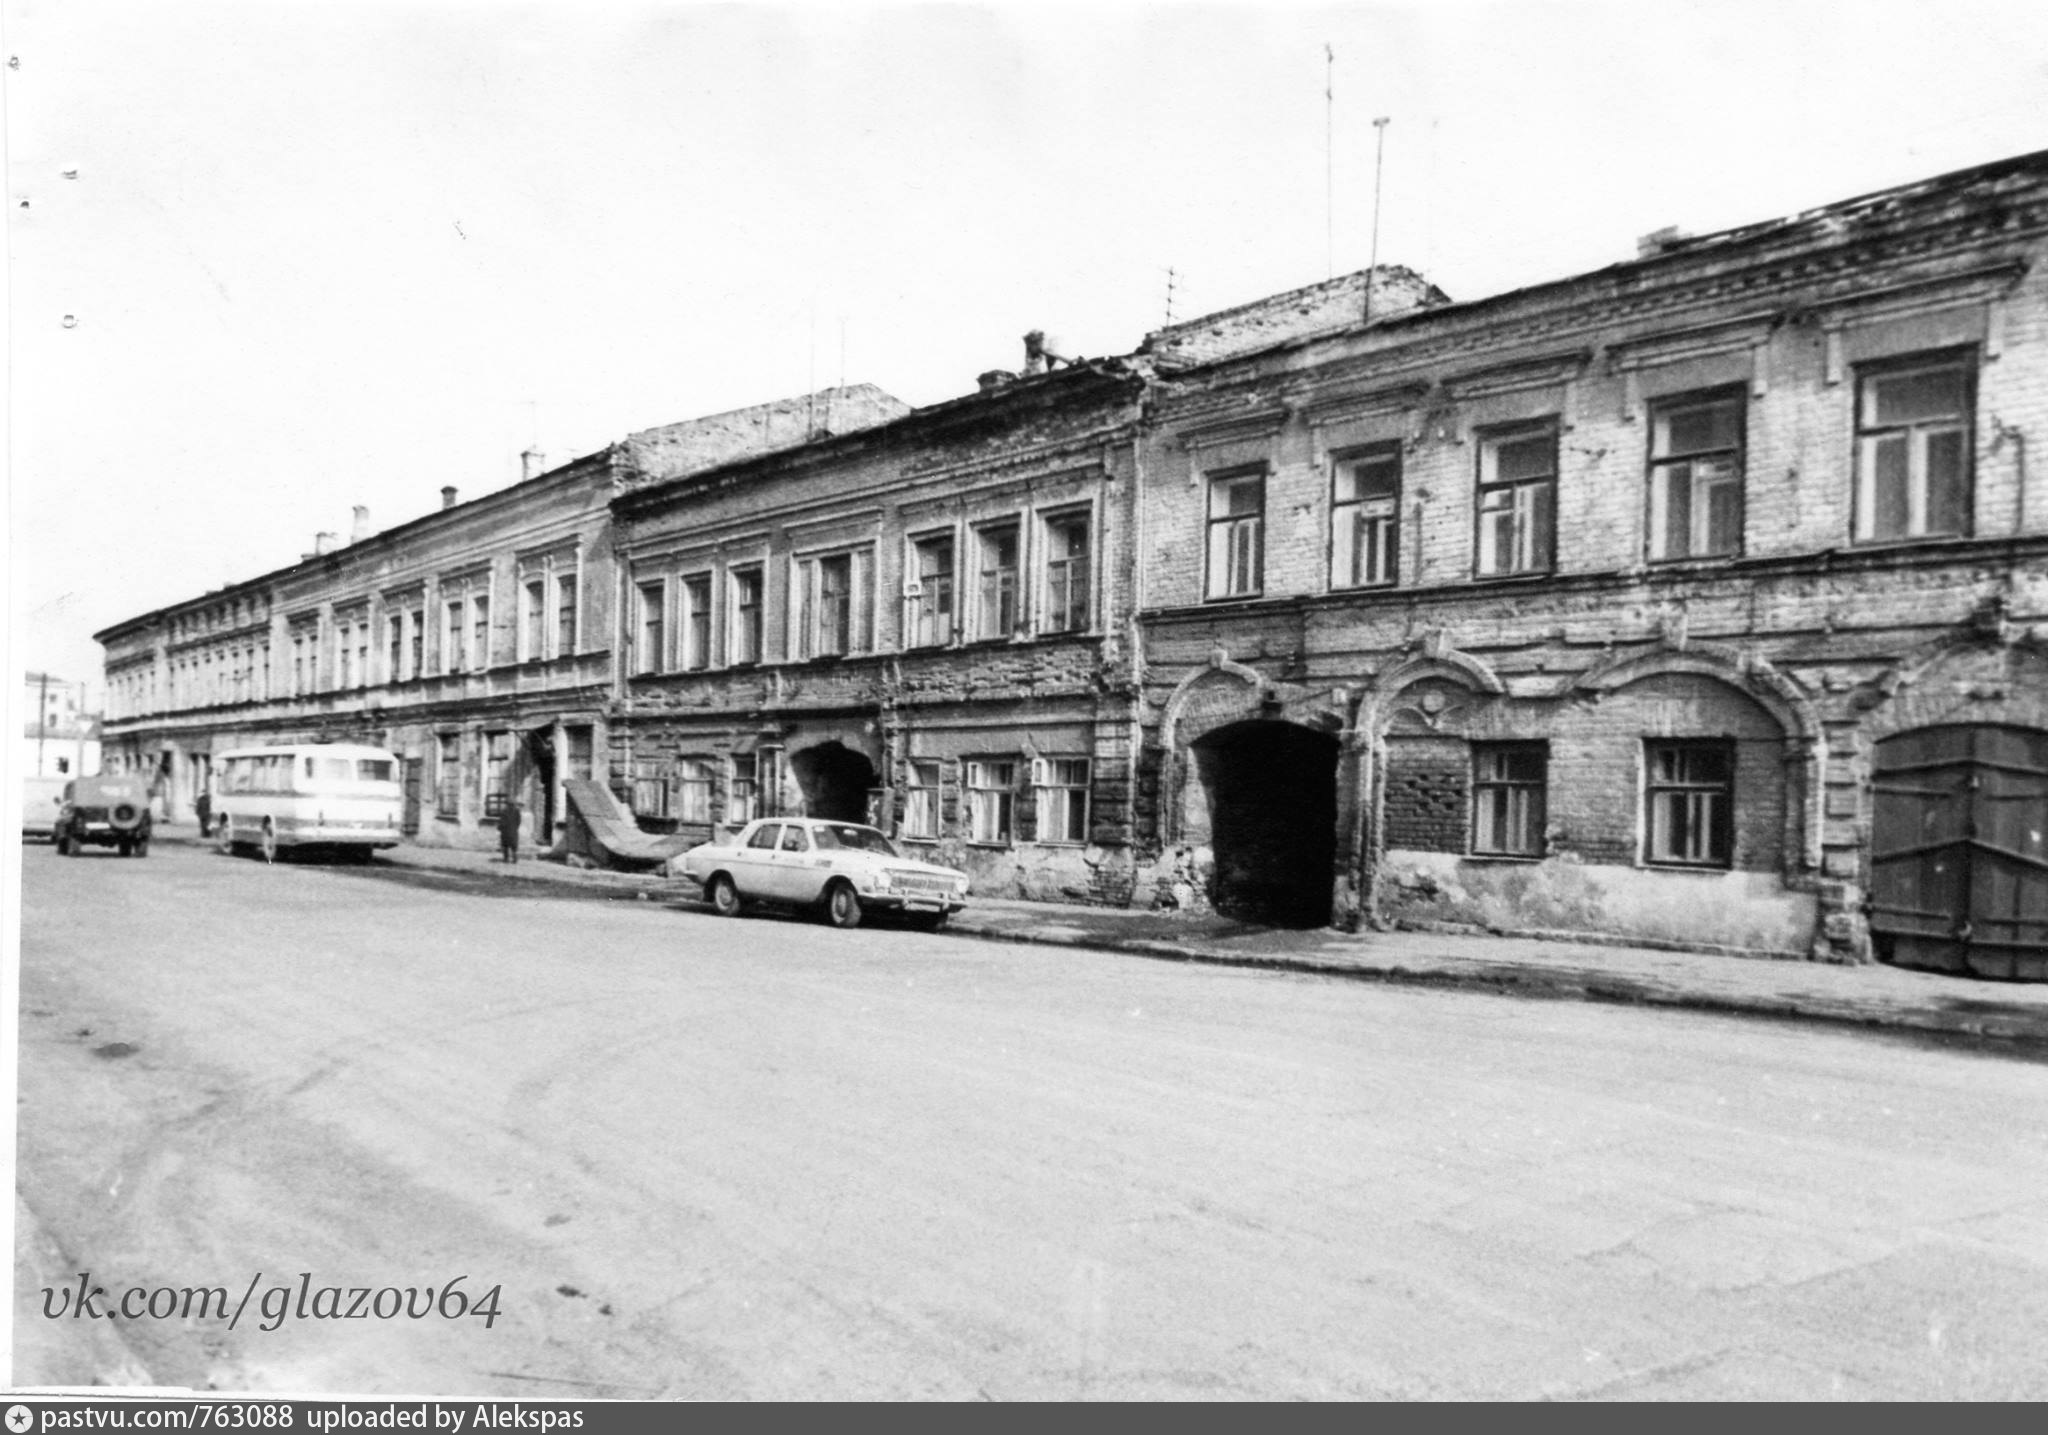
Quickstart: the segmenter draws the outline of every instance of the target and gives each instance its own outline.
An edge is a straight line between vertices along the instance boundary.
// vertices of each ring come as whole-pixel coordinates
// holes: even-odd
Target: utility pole
[[[1332,46],[1326,42],[1326,242],[1326,278],[1334,278],[1334,197],[1333,80],[1334,52]]]
[[[1372,121],[1377,134],[1373,218],[1369,263],[1366,277],[1363,320],[1370,322],[1373,284],[1376,276],[1385,127],[1390,123],[1390,117],[1378,117]]]

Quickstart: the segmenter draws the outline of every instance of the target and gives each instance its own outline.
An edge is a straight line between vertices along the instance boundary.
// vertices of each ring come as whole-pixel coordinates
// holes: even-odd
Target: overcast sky
[[[1324,279],[1365,265],[1370,244],[1374,116],[1387,116],[1380,252],[1465,300],[1627,259],[1638,235],[1670,224],[1701,233],[2048,146],[2048,4],[1422,3],[1335,7],[711,7],[683,4],[4,0],[11,343],[10,508],[16,664],[99,682],[98,627],[295,561],[321,529],[347,532],[354,503],[385,528],[432,510],[445,483],[472,497],[513,482],[529,442],[559,463],[640,429],[846,381],[874,383],[917,405],[969,392],[979,371],[1020,362],[1022,333],[1041,326],[1082,356],[1127,352],[1166,318],[1170,267],[1181,318]],[[1334,154],[1326,154],[1325,44],[1334,49]]]

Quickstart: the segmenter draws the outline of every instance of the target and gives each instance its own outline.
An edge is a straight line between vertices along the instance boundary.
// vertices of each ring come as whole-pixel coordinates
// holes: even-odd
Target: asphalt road
[[[866,928],[850,931],[365,869],[260,863],[164,843],[145,861],[24,851],[19,1190],[42,1233],[18,1258],[16,1384],[78,1378],[89,1323],[44,1320],[39,1288],[88,1269],[100,1285],[258,1288],[240,1323],[176,1318],[113,1325],[153,1381],[254,1391],[720,1398],[2048,1397],[2048,1065],[1888,1038],[1680,1013],[1409,990]],[[259,1329],[261,1290],[308,1287],[501,1289],[498,1319],[287,1320]]]

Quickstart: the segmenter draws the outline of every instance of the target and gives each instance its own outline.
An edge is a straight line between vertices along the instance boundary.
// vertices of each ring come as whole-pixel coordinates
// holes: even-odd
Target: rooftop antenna
[[[1390,117],[1379,117],[1372,120],[1377,136],[1373,216],[1370,254],[1365,286],[1363,322],[1370,322],[1373,284],[1376,275],[1385,128],[1390,122]]]
[[[1326,279],[1334,276],[1334,195],[1333,78],[1334,54],[1333,47],[1326,41],[1326,85],[1325,89],[1326,111]]]
[[[1170,326],[1175,320],[1175,301],[1178,276],[1175,268],[1169,266],[1166,270],[1165,323]]]

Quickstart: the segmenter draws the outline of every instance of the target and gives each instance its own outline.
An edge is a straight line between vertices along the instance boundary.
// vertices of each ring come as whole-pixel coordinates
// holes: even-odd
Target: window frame
[[[803,555],[795,560],[802,591],[798,619],[801,659],[806,660],[847,657],[864,651],[862,599],[863,579],[873,560],[859,548],[842,548]],[[844,564],[845,584],[843,594],[828,594],[825,585],[828,574]],[[827,632],[832,612],[843,607],[837,627]],[[829,595],[837,601],[829,607],[825,600]]]
[[[1556,415],[1484,428],[1476,432],[1473,573],[1476,579],[1545,576],[1556,572],[1562,428]],[[1489,496],[1505,493],[1510,499],[1509,515],[1519,525],[1519,498],[1524,491],[1547,493],[1548,512],[1540,538],[1542,553],[1526,565],[1488,568],[1485,564]],[[1541,477],[1497,478],[1499,451],[1504,445],[1538,437],[1547,437],[1550,447],[1549,472]],[[1518,525],[1512,532],[1509,546],[1518,551],[1523,548]],[[1489,465],[1497,476],[1488,478]]]
[[[1096,538],[1095,512],[1090,506],[1064,508],[1039,515],[1039,525],[1043,554],[1040,569],[1043,578],[1039,631],[1048,634],[1086,633],[1094,629]],[[1082,552],[1074,554],[1069,543],[1065,557],[1054,557],[1059,548],[1054,536],[1078,529],[1082,536]]]
[[[1859,546],[1966,538],[1974,534],[1976,426],[1981,359],[1974,345],[1886,357],[1855,366],[1852,393],[1852,480],[1850,542]],[[1878,494],[1872,440],[1903,434],[1908,438],[1907,506],[1909,517],[1914,501],[1914,463],[1920,462],[1919,501],[1924,524],[1929,496],[1924,447],[1914,441],[1918,436],[1948,427],[1960,435],[1960,491],[1956,496],[1958,524],[1954,529],[1879,534],[1875,528]],[[1890,424],[1865,424],[1866,394],[1874,408],[1876,382],[1920,372],[1934,372],[1951,369],[1960,373],[1964,394],[1959,417],[1944,421],[1920,420]]]
[[[1405,472],[1402,444],[1396,439],[1346,449],[1331,455],[1329,498],[1328,555],[1327,575],[1330,591],[1357,591],[1398,586],[1400,573],[1401,517]],[[1368,505],[1385,501],[1390,509],[1384,516],[1385,543],[1371,546],[1385,551],[1386,569],[1384,577],[1339,580],[1340,517],[1352,511],[1355,523]],[[1339,498],[1339,484],[1346,472],[1389,461],[1394,471],[1391,495],[1384,498]],[[1351,567],[1355,573],[1365,535],[1359,534],[1353,538]]]
[[[943,834],[943,767],[938,759],[907,759],[905,765],[905,799],[900,834],[905,840],[931,842],[939,841]],[[929,816],[928,829],[913,830],[915,820],[921,810]],[[920,780],[928,775],[930,782]]]
[[[712,821],[713,798],[717,777],[717,766],[713,759],[702,757],[677,758],[674,785],[674,799],[670,815],[680,822],[709,825]]]
[[[908,648],[931,648],[949,646],[959,639],[958,533],[950,528],[909,535],[907,542],[903,647]],[[945,569],[926,573],[923,562],[927,550],[945,549]],[[942,580],[941,591],[937,596],[930,590],[934,580]],[[929,619],[932,630],[928,635],[924,630]],[[916,592],[911,591],[910,583],[917,583]]]
[[[1548,793],[1548,742],[1517,740],[1478,742],[1470,744],[1469,786],[1471,795],[1467,843],[1468,855],[1482,859],[1540,860],[1547,855]],[[1486,759],[1534,756],[1540,764],[1539,775],[1533,778],[1489,774],[1484,771]],[[1481,831],[1509,824],[1519,826],[1528,840],[1528,846],[1483,845]],[[1495,792],[1506,798],[1506,810],[1500,818],[1482,822],[1483,804]],[[1527,809],[1518,815],[1514,811],[1514,793],[1533,794]]]
[[[1733,870],[1734,858],[1739,746],[1733,738],[1643,738],[1641,750],[1643,793],[1639,858],[1643,866],[1664,869],[1719,871]],[[1660,798],[1687,797],[1721,800],[1716,805],[1710,802],[1708,819],[1702,824],[1688,812],[1687,825],[1694,831],[1705,830],[1708,855],[1701,857],[1659,855],[1656,849],[1659,829],[1671,829],[1672,823],[1659,823]],[[1722,761],[1725,777],[1717,782],[1679,777],[1661,780],[1657,775],[1659,751],[1686,755],[1712,753]]]
[[[742,826],[759,816],[759,783],[760,765],[758,753],[729,753],[727,767],[727,797],[725,824],[729,826]]]
[[[1069,754],[1037,758],[1033,765],[1033,786],[1034,840],[1040,845],[1063,846],[1085,846],[1089,844],[1092,815],[1093,758],[1087,755]],[[1063,811],[1066,820],[1061,825],[1073,827],[1072,835],[1047,836],[1048,816],[1055,811]],[[1078,766],[1078,779],[1073,771]]]
[[[436,733],[435,812],[437,819],[459,820],[462,776],[462,735],[458,733]]]
[[[1207,475],[1204,490],[1204,565],[1203,602],[1241,601],[1263,597],[1268,467],[1263,463],[1216,471]],[[1253,536],[1249,545],[1252,571],[1249,587],[1219,589],[1219,582],[1226,583],[1238,556],[1237,530],[1248,528]],[[1255,485],[1258,498],[1256,510],[1248,513],[1215,513],[1219,491]],[[1228,530],[1224,538],[1224,575],[1218,575],[1218,529]]]
[[[634,626],[633,664],[635,675],[660,675],[668,670],[668,631],[667,616],[668,582],[666,577],[638,579],[635,583],[636,622]]]
[[[750,563],[729,568],[726,575],[730,602],[728,621],[728,663],[734,666],[752,665],[763,661],[765,653],[766,564]],[[750,587],[753,599],[751,603],[742,600]]]
[[[974,525],[971,531],[974,547],[975,601],[972,630],[975,641],[1002,641],[1015,637],[1022,630],[1024,553],[1023,526],[1015,517],[1008,517]],[[1008,563],[991,564],[990,555],[1005,538],[1009,544]]]
[[[714,575],[708,570],[683,575],[679,581],[680,633],[681,652],[678,663],[679,670],[686,672],[705,671],[714,666],[713,640],[714,632]]]
[[[1745,550],[1749,395],[1746,385],[1723,386],[1666,395],[1650,401],[1646,408],[1646,467],[1644,553],[1646,562],[1657,564],[1740,557]],[[1682,466],[1691,468],[1706,460],[1722,460],[1732,462],[1734,501],[1732,546],[1701,551],[1694,525],[1700,503],[1696,475],[1688,475],[1687,552],[1681,553],[1657,552],[1668,524],[1658,525],[1660,480]],[[1733,445],[1663,454],[1658,453],[1661,423],[1676,413],[1725,405],[1735,408],[1735,436]],[[1668,514],[1670,504],[1667,497],[1661,505]]]
[[[963,789],[967,811],[967,841],[970,845],[986,847],[1013,847],[1016,842],[1016,810],[1018,757],[1013,756],[987,756],[966,759],[963,764]],[[1003,782],[988,781],[997,769],[1003,769]],[[983,822],[985,813],[993,820],[988,823]]]

